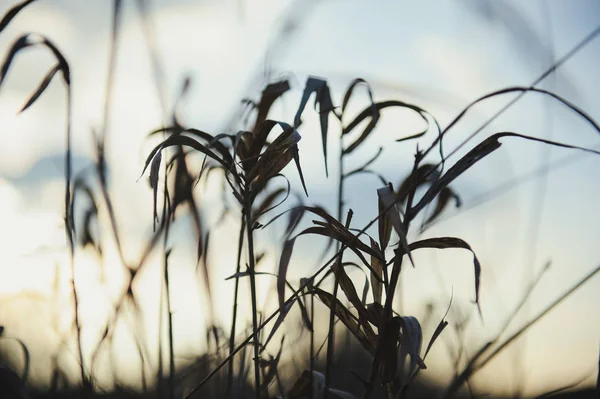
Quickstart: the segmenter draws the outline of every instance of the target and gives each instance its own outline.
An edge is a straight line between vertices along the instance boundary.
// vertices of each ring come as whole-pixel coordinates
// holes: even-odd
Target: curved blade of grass
[[[600,126],[583,110],[563,97],[546,90],[533,87],[523,87],[518,86],[514,87],[510,87],[489,93],[473,101],[447,126],[441,134],[444,134],[460,121],[472,107],[481,102],[491,98],[510,93],[522,93],[531,92],[543,94],[551,97],[557,100],[568,108],[576,113],[589,123],[594,129],[600,133]]]
[[[397,198],[401,202],[405,202],[410,194],[411,190],[415,190],[426,184],[436,180],[439,176],[439,172],[437,172],[437,166],[433,164],[425,164],[421,165],[401,182],[396,193]]]
[[[277,207],[283,203],[288,198],[290,191],[290,185],[288,180],[287,188],[281,187],[269,193],[262,201],[254,210],[253,215],[253,219],[256,219],[265,213]],[[282,194],[282,192],[286,194],[283,200],[274,205],[273,204],[276,198]]]
[[[451,307],[453,299],[452,295],[447,309],[444,315],[434,331],[430,340],[427,347],[422,360],[425,360],[430,350],[435,342],[439,337],[443,331],[449,324],[445,319],[447,316]]]
[[[428,113],[423,109],[417,106],[400,101],[394,100],[390,100],[373,104],[364,109],[352,122],[343,129],[342,135],[348,134],[362,122],[366,118],[371,117],[370,122],[357,139],[351,144],[343,150],[343,154],[348,154],[354,151],[369,135],[373,130],[379,120],[380,112],[382,109],[390,107],[398,107],[410,109],[416,112],[423,120],[426,124],[427,128],[423,131],[404,139],[413,139],[421,137],[429,130],[429,121],[427,118]]]
[[[329,113],[335,110],[331,99],[330,90],[325,80],[314,77],[308,77],[300,104],[294,119],[294,125],[297,129],[301,124],[301,116],[307,103],[309,98],[314,91],[315,95],[315,110],[318,103],[319,108],[322,142],[322,147],[324,158],[326,175],[328,178],[327,146],[328,126],[328,121]]]
[[[364,164],[361,166],[349,172],[345,173],[342,177],[345,178],[358,173],[363,172],[373,163],[377,160],[382,153],[383,151],[383,147],[379,147],[379,148],[376,154]]]
[[[285,301],[285,286],[287,271],[293,250],[296,238],[295,237],[286,241],[282,250],[279,263],[277,276],[277,289],[280,309],[284,310],[283,308]]]
[[[274,126],[279,125],[284,131],[270,144],[257,161],[248,172],[246,177],[247,181],[251,181],[263,174],[263,178],[259,180],[259,187],[269,179],[264,176],[274,176],[293,158],[295,162],[304,191],[308,197],[308,194],[299,159],[299,155],[297,143],[300,141],[301,137],[297,130],[286,123],[267,120],[263,125],[267,136]],[[284,161],[280,160],[282,155],[291,158]],[[279,169],[275,172],[278,167]]]
[[[408,352],[411,358],[409,373],[412,373],[415,367],[417,366],[422,369],[426,369],[427,367],[421,358],[420,354],[422,343],[422,330],[418,319],[412,316],[401,316],[402,324],[402,341],[401,346],[408,347]]]
[[[61,70],[60,64],[56,64],[48,73],[28,100],[22,107],[19,111],[19,113],[23,112],[33,104],[46,89],[52,80],[56,73]]]
[[[505,137],[515,137],[568,149],[574,149],[600,155],[600,152],[592,149],[561,143],[511,132],[501,132],[492,135],[481,142],[458,161],[442,176],[434,182],[418,203],[413,207],[407,211],[407,219],[411,220],[440,193],[443,188],[448,186],[451,182],[470,168],[476,163],[502,146],[498,139]]]
[[[301,311],[302,320],[309,331],[313,331],[313,326],[305,306],[300,300],[296,300],[299,306]],[[247,271],[242,272],[238,272],[226,278],[225,281],[230,280],[236,278],[249,277],[251,274]],[[278,275],[273,273],[267,272],[255,272],[254,275],[265,275],[273,277],[278,278]],[[291,291],[296,292],[293,286],[285,279],[285,284]],[[299,295],[298,297],[291,298],[291,302],[286,302],[285,305],[286,306],[293,304],[294,300],[299,299]],[[282,321],[276,321],[277,328],[273,327],[273,330],[276,330],[281,322]],[[266,347],[267,343],[266,342],[262,345]],[[273,331],[270,335],[273,335]]]
[[[486,94],[466,106],[464,110],[440,133],[438,137],[423,154],[424,158],[443,138],[453,126],[457,124],[466,114],[468,110],[480,102],[493,97],[509,93],[516,92],[520,94],[501,109],[491,118],[471,134],[446,157],[450,157],[458,151],[500,115],[504,112],[527,92],[535,92],[549,96],[557,100],[568,108],[576,113],[589,123],[596,131],[600,133],[600,126],[585,112],[574,104],[560,96],[547,90],[539,89],[534,87],[537,83],[541,82],[546,76],[569,57],[569,55],[556,63],[551,69],[547,71],[529,87],[511,87]],[[572,54],[583,46],[583,44],[600,33],[600,26],[581,43],[569,53]],[[446,161],[443,156],[440,165]]]
[[[445,249],[456,248],[468,250],[473,254],[475,286],[475,302],[479,309],[479,294],[481,270],[481,265],[475,253],[467,242],[461,239],[453,237],[437,237],[435,238],[425,239],[420,241],[412,242],[409,246],[411,250],[415,250],[425,248]]]
[[[288,80],[283,80],[278,82],[270,84],[263,90],[260,102],[258,106],[258,112],[256,121],[255,126],[259,126],[263,122],[265,121],[272,106],[275,101],[285,93],[290,90],[290,86]]]
[[[452,304],[453,299],[453,295],[452,295],[447,309],[432,335],[428,344],[425,352],[422,359],[425,360],[429,352],[433,345],[437,340],[449,323],[445,319],[448,314]],[[422,369],[417,367],[412,374],[407,382],[402,389],[404,393],[409,387],[414,380],[419,374]]]
[[[383,289],[383,285],[381,281],[383,278],[383,263],[378,257],[371,256],[371,261],[372,275],[370,280],[371,282],[371,286],[374,302],[381,305],[381,301]],[[376,252],[381,252],[379,248],[377,243],[371,237],[371,246]]]
[[[375,335],[370,326],[366,321],[369,319],[369,315],[363,302],[359,297],[352,281],[345,271],[344,267],[338,262],[331,266],[333,270],[339,285],[349,301],[355,308],[359,315],[359,325],[361,325],[367,334],[374,337]]]
[[[322,235],[323,236],[332,238],[345,245],[356,254],[367,268],[372,271],[369,263],[364,256],[363,252],[373,256],[382,256],[374,252],[371,248],[355,238],[355,236],[351,234],[348,235],[328,227],[316,226],[312,227],[309,227],[297,234],[296,238],[301,235],[312,234]]]
[[[24,35],[15,41],[9,51],[7,56],[4,58],[4,62],[0,70],[0,85],[2,84],[6,76],[14,58],[19,51],[34,44],[29,41],[29,35]]]
[[[495,341],[489,342],[479,350],[477,354],[472,358],[462,372],[452,382],[446,391],[443,397],[445,399],[452,398],[465,381],[466,381],[476,372],[484,367],[488,362],[492,360],[525,332],[566,299],[578,289],[593,277],[600,272],[600,265],[593,269],[570,288],[562,294],[536,316],[519,329],[515,333],[505,340],[491,353],[483,360],[478,363],[479,359],[491,348]]]
[[[17,4],[5,13],[4,16],[0,22],[0,32],[2,32],[20,11],[21,11],[27,6],[37,0],[27,0]]]
[[[169,127],[164,127],[153,131],[148,134],[153,135],[160,133],[170,133],[173,135],[178,135],[184,133],[186,133],[192,136],[195,136],[203,140],[208,144],[207,147],[208,149],[215,148],[221,156],[224,161],[229,165],[233,165],[233,158],[226,146],[223,145],[219,140],[215,140],[215,137],[207,133],[197,129],[191,128],[186,128],[179,126],[173,126]]]
[[[382,185],[384,185],[388,183],[387,179],[385,178],[379,173],[367,169],[367,170],[352,171],[352,173],[345,174],[343,177],[346,178],[351,176],[355,176],[359,174],[368,174],[376,177]]]
[[[380,206],[380,212],[386,209],[385,218],[389,220],[384,223],[390,223],[394,228],[399,237],[402,248],[407,255],[414,268],[414,263],[407,240],[407,233],[402,221],[398,210],[395,205],[396,198],[390,184],[377,190],[377,193],[383,207]],[[387,246],[387,244],[382,246],[382,252]],[[387,234],[387,231],[384,227],[384,234]]]
[[[444,187],[438,195],[435,208],[431,215],[424,221],[423,226],[427,225],[435,221],[447,207],[452,198],[455,202],[455,207],[460,209],[462,202],[459,196],[453,190],[448,187]]]
[[[357,339],[364,348],[372,354],[374,353],[375,346],[375,342],[371,341],[366,334],[361,328],[356,318],[339,300],[329,293],[320,289],[315,287],[314,291],[322,302],[330,309],[334,309],[335,315],[348,329]]]
[[[373,107],[373,118],[377,117],[378,108],[374,107],[374,103],[372,91],[370,86],[367,81],[361,78],[355,78],[351,83],[345,93],[342,104],[341,111],[343,115],[355,88],[359,85],[363,85],[366,86],[367,92],[370,102]]]
[[[5,58],[1,68],[0,69],[0,84],[1,86],[14,59],[18,52],[28,47],[38,45],[42,45],[50,50],[58,62],[59,68],[63,74],[63,78],[68,87],[71,85],[70,70],[66,59],[51,41],[42,36],[38,36],[39,41],[31,41],[33,34],[27,34],[20,37],[14,42]]]
[[[247,186],[256,194],[261,193],[271,178],[273,178],[281,174],[281,170],[287,166],[291,162],[294,157],[293,149],[287,149],[276,155],[275,154],[261,159],[259,161],[246,177]]]
[[[154,148],[147,157],[141,176],[145,173],[146,169],[153,160],[156,154],[161,152],[164,149],[173,146],[189,146],[200,152],[205,154],[216,161],[229,170],[231,165],[227,163],[227,161],[219,157],[208,148],[197,141],[187,136],[179,135],[173,135]]]

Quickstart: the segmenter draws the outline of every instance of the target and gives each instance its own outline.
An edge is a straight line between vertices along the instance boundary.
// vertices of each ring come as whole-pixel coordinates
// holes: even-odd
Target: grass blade
[[[390,186],[385,186],[377,190],[377,193],[383,207],[382,211],[387,209],[385,216],[394,228],[399,237],[401,245],[403,249],[409,258],[414,268],[414,263],[407,240],[407,233],[403,223],[402,222],[399,212],[395,205],[396,199],[390,184]]]
[[[4,16],[0,22],[0,32],[2,32],[8,25],[17,14],[21,11],[27,6],[37,0],[27,0],[14,6],[8,11],[6,12]]]
[[[45,90],[48,86],[57,72],[61,70],[59,63],[50,70],[26,103],[22,107],[19,111],[19,113],[23,112],[33,104]]]
[[[330,90],[325,80],[314,77],[308,77],[300,104],[294,119],[294,125],[297,129],[301,124],[301,116],[307,103],[309,98],[314,91],[315,95],[315,109],[318,103],[319,106],[319,111],[321,128],[322,142],[322,148],[324,157],[326,176],[328,176],[327,147],[328,123],[329,112],[335,111],[331,98]]]
[[[467,242],[461,239],[453,237],[439,237],[435,238],[426,239],[414,242],[409,245],[409,249],[413,250],[425,248],[445,249],[454,248],[459,248],[468,250],[473,254],[475,285],[475,302],[479,309],[479,293],[481,273],[481,265],[475,253]]]
[[[275,101],[285,93],[290,90],[290,86],[288,80],[283,80],[278,82],[270,84],[263,90],[262,96],[260,102],[258,106],[258,112],[256,121],[254,126],[259,126],[265,121],[272,106]]]
[[[458,161],[441,177],[435,181],[417,204],[407,211],[406,219],[411,220],[440,193],[443,188],[448,186],[451,182],[470,168],[479,161],[498,149],[503,144],[498,140],[504,137],[514,137],[569,149],[574,149],[600,155],[600,151],[566,144],[543,139],[510,132],[501,132],[492,135],[481,142]]]

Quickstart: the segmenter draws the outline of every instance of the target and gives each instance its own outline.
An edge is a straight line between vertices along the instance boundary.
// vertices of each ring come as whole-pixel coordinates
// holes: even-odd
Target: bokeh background
[[[328,79],[335,104],[340,104],[346,86],[357,76],[370,82],[376,100],[397,99],[423,106],[445,126],[470,102],[487,93],[509,86],[527,86],[592,32],[600,22],[600,4],[592,0],[495,1],[491,0],[420,1],[247,1],[157,0],[146,2],[149,24],[144,24],[133,1],[124,1],[107,141],[110,188],[127,257],[135,260],[152,231],[152,196],[146,178],[139,179],[145,159],[153,143],[146,134],[168,122],[174,106],[182,123],[215,134],[232,130],[242,97],[257,98],[265,84],[288,77],[294,88],[275,108],[274,118],[292,122],[306,79],[310,74]],[[452,333],[432,351],[427,377],[444,385],[452,375],[450,351],[463,345],[469,355],[497,333],[528,289],[531,280],[550,262],[550,267],[509,330],[516,330],[599,263],[600,224],[597,206],[600,157],[507,138],[502,148],[453,183],[463,202],[461,209],[449,209],[423,234],[459,236],[469,242],[482,262],[482,321],[473,304],[472,256],[459,251],[431,252],[416,255],[417,268],[403,271],[401,312],[435,320],[423,326],[428,338],[453,296],[448,320],[456,325],[467,319],[462,344]],[[54,62],[46,50],[34,49],[19,53],[0,91],[0,325],[27,344],[32,357],[31,384],[47,384],[54,354],[61,351],[60,366],[77,376],[76,348],[69,329],[72,319],[68,261],[63,223],[65,90],[56,80],[33,107],[17,116],[17,112]],[[472,385],[482,392],[535,395],[570,384],[588,388],[596,383],[600,337],[600,281],[597,276],[532,328],[530,332],[474,377]],[[74,165],[79,172],[93,161],[92,131],[102,125],[111,29],[111,1],[41,0],[29,6],[0,36],[0,54],[6,54],[12,42],[23,32],[38,32],[50,38],[67,57],[72,70]],[[196,271],[196,239],[185,220],[176,224],[172,295],[178,365],[204,352],[208,310],[202,275]],[[528,94],[480,133],[478,139],[497,131],[511,131],[592,148],[600,144],[597,132],[559,102],[534,93]],[[125,279],[116,253],[107,244],[102,261],[84,249],[75,257],[81,300],[84,349],[89,356]],[[230,276],[235,262],[236,217],[219,219],[223,206],[217,180],[208,182],[202,201],[206,225],[211,229],[210,265],[217,321],[227,329],[232,301]],[[394,143],[419,128],[419,120],[407,112],[385,111],[375,134],[347,163],[359,166],[383,145],[385,151],[374,167],[396,185],[410,172],[416,142]],[[593,39],[537,86],[558,93],[600,121],[599,75],[600,39]],[[300,153],[310,195],[308,201],[334,210],[337,181],[324,175],[317,113],[305,110]],[[99,370],[100,381],[108,387],[116,383],[138,386],[140,364],[127,316],[123,318],[111,350],[119,370]],[[152,259],[134,288],[144,311],[144,339],[156,349],[160,270],[158,257]],[[347,182],[346,205],[355,211],[353,225],[360,228],[376,215],[378,181],[366,175]],[[481,103],[446,137],[445,148],[452,149],[514,97],[507,95]],[[307,238],[295,251],[289,274],[293,280],[313,273],[323,244]],[[281,225],[259,236],[267,257],[260,267],[270,272],[277,266]],[[338,125],[330,120],[330,176],[336,176]],[[260,302],[275,309],[274,280],[263,280]],[[0,348],[18,359],[18,350],[7,340]],[[367,96],[359,97],[350,106],[357,111],[367,104]],[[185,78],[191,83],[187,95],[177,102]],[[0,0],[0,13],[4,14],[15,2]],[[455,161],[475,144],[474,140],[449,161]],[[423,149],[435,138],[429,133],[420,142]],[[154,43],[157,57],[152,61],[148,43]],[[289,180],[297,186],[297,175],[291,171]]]

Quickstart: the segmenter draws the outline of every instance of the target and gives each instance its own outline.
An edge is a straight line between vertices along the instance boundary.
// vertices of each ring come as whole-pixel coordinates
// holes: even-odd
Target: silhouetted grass
[[[105,150],[122,2],[115,0],[104,119],[102,128],[95,134],[96,154],[95,167],[72,177],[71,152],[71,88],[69,64],[56,45],[43,36],[27,35],[18,38],[10,48],[0,71],[1,86],[16,55],[27,46],[39,45],[51,51],[57,61],[21,110],[31,107],[59,72],[67,89],[65,171],[65,223],[72,272],[73,324],[77,345],[81,388],[61,386],[55,381],[49,394],[64,397],[237,397],[334,398],[375,397],[457,397],[468,380],[557,305],[600,271],[598,266],[508,337],[503,337],[505,328],[475,352],[460,371],[461,357],[456,360],[457,374],[446,387],[432,387],[415,378],[424,372],[429,351],[449,325],[444,314],[431,337],[424,337],[419,319],[396,311],[399,281],[403,267],[417,267],[412,252],[424,250],[462,249],[473,254],[473,301],[479,311],[479,286],[486,271],[470,244],[458,237],[436,237],[412,241],[408,238],[417,220],[422,220],[421,229],[436,222],[451,204],[460,205],[460,196],[450,185],[484,158],[515,138],[595,154],[599,151],[512,132],[497,132],[484,138],[450,166],[451,158],[495,119],[528,92],[540,94],[562,104],[600,133],[600,126],[582,110],[559,95],[535,87],[600,32],[595,31],[528,86],[497,90],[473,101],[443,129],[433,115],[417,105],[397,100],[375,101],[369,84],[361,78],[351,82],[338,107],[325,78],[308,78],[293,123],[269,119],[271,108],[292,87],[286,79],[266,85],[258,102],[248,102],[244,130],[215,134],[182,125],[173,109],[171,120],[148,135],[163,135],[162,141],[149,152],[141,174],[148,172],[153,198],[153,231],[140,258],[136,262],[126,261],[107,181]],[[170,277],[169,259],[175,244],[169,239],[173,221],[186,210],[192,219],[198,240],[197,267],[202,269],[210,309],[206,332],[208,352],[185,370],[178,370],[175,357],[175,332],[179,327],[172,317],[171,294],[175,288]],[[88,360],[82,347],[80,310],[73,255],[82,247],[90,246],[102,260],[105,240],[92,234],[93,224],[107,223],[127,277],[127,283]],[[232,195],[236,208],[226,209],[239,220],[239,235],[226,244],[237,253],[237,263],[231,266],[231,278],[235,280],[230,332],[225,332],[215,317],[208,256],[210,226],[205,225],[198,199],[204,192],[195,185],[215,170],[223,176],[223,195]],[[359,148],[375,131],[383,109],[394,107],[412,111],[426,123],[427,129],[395,140],[400,143],[422,140],[429,131],[437,137],[422,150],[417,147],[412,168],[404,174],[397,188],[372,167],[384,150],[374,153],[365,164],[352,168],[345,157]],[[312,95],[320,120],[324,173],[329,176],[328,147],[331,115],[337,120],[339,148],[336,207],[332,212],[317,204],[305,204],[302,196],[308,196],[299,148],[302,115]],[[95,367],[102,349],[112,343],[115,327],[128,306],[136,317],[132,330],[140,359],[142,395],[124,392],[102,393],[96,383]],[[163,261],[160,311],[167,311],[168,357],[159,343],[157,365],[150,365],[148,343],[141,338],[141,312],[133,285],[152,251],[159,251]],[[289,320],[294,304],[299,309],[302,328],[308,333],[309,351],[305,362],[306,370],[299,369],[291,379],[283,376],[285,331],[278,347],[273,336]],[[474,106],[489,99],[517,92],[518,96],[448,153],[443,140]],[[320,236],[328,250],[314,272],[295,282],[287,278],[295,247],[308,235]],[[373,174],[380,182],[377,209],[345,209],[345,181],[359,174]],[[258,233],[285,216],[287,221],[276,275],[257,269],[263,254],[257,253]],[[258,279],[276,277],[277,309],[270,313],[257,302]],[[250,289],[251,327],[241,326],[239,283],[247,279]],[[348,104],[359,85],[366,88],[369,104],[353,118],[346,114]],[[12,7],[0,23],[0,32],[29,4],[29,0]],[[337,326],[342,326],[352,340],[341,352],[335,343]],[[145,24],[148,41],[152,44],[152,32],[145,1],[136,2]],[[301,182],[301,190],[293,187],[282,171],[291,163]],[[366,226],[352,226],[353,215],[358,212],[374,215]],[[366,277],[362,288],[347,273],[347,267],[359,268]],[[315,300],[328,310],[327,323],[317,323]],[[325,362],[316,341],[316,331],[326,332]],[[159,61],[154,51],[150,53],[160,96]],[[194,168],[188,158],[199,153],[203,158],[201,169]],[[84,200],[81,220],[75,217],[75,202]],[[334,384],[353,375],[354,388]],[[295,206],[281,209],[291,195],[299,203]],[[311,226],[301,228],[301,219],[306,216],[313,219]],[[439,161],[425,160],[435,150],[439,156]],[[190,83],[186,80],[180,93],[183,98]],[[162,343],[163,316],[157,330]],[[377,238],[366,233],[376,225]],[[58,381],[62,372],[56,363],[55,376]],[[518,312],[527,299],[525,295],[513,314]],[[280,213],[267,219],[267,213],[274,209]],[[107,221],[99,217],[99,209],[105,210]],[[331,276],[333,280],[332,291],[325,287]],[[163,370],[165,357],[169,366],[168,376]],[[356,367],[347,367],[353,360],[360,359]],[[20,380],[10,373],[11,385]],[[148,377],[147,368],[157,366],[155,370]],[[27,379],[28,360],[22,378]],[[156,383],[156,393],[148,385]]]

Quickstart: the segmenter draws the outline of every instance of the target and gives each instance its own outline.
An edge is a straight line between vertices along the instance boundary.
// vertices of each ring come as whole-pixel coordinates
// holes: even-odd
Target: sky
[[[294,90],[275,106],[273,117],[292,121],[306,77],[312,75],[326,78],[338,105],[348,84],[357,76],[369,81],[376,100],[399,99],[425,107],[444,127],[471,101],[494,90],[512,86],[527,86],[597,27],[600,5],[593,1],[430,1],[414,2],[358,1],[148,1],[158,53],[160,85],[156,86],[142,24],[132,1],[125,1],[110,112],[107,149],[110,186],[127,259],[135,259],[152,229],[152,194],[145,178],[139,179],[143,163],[154,143],[145,137],[168,119],[186,77],[192,80],[187,96],[177,105],[180,119],[187,125],[218,134],[228,128],[242,97],[257,98],[264,84],[287,76]],[[508,138],[502,148],[452,184],[463,200],[463,208],[446,210],[439,223],[424,232],[423,237],[447,235],[465,238],[483,264],[481,301],[484,320],[479,320],[473,305],[472,255],[455,250],[416,254],[416,269],[405,268],[401,287],[402,311],[423,318],[427,303],[435,303],[434,320],[441,318],[453,294],[452,323],[463,313],[470,317],[466,338],[471,352],[495,334],[528,289],[528,280],[551,262],[522,314],[511,327],[513,331],[599,264],[596,243],[600,233],[595,201],[600,191],[594,171],[600,166],[599,157]],[[52,354],[69,324],[69,273],[62,220],[65,89],[55,80],[32,108],[17,116],[18,110],[54,62],[45,50],[29,49],[18,56],[0,90],[0,296],[0,323],[30,346],[34,362],[33,377],[45,382]],[[530,395],[582,380],[582,386],[594,384],[600,343],[599,278],[595,277],[532,329],[529,334],[474,378],[474,386],[486,392],[512,392],[521,386]],[[42,0],[30,6],[0,35],[0,53],[6,54],[12,42],[24,32],[39,32],[54,42],[67,57],[72,70],[74,169],[83,170],[93,157],[91,131],[101,126],[107,74],[111,13],[109,1]],[[487,135],[501,131],[511,131],[581,146],[599,146],[598,132],[558,102],[538,94],[527,94],[450,159],[452,163]],[[195,270],[195,244],[185,223],[180,223],[177,244],[173,302],[179,353],[200,353],[204,345],[204,320],[208,317],[202,283]],[[76,259],[86,343],[93,342],[124,279],[116,253],[107,245],[102,269],[92,254],[81,250]],[[394,141],[419,129],[418,119],[406,111],[385,111],[375,134],[346,163],[359,166],[381,146],[386,150],[374,167],[397,185],[411,168],[416,143]],[[597,66],[600,44],[596,38],[537,86],[553,91],[600,120]],[[330,120],[330,178],[324,178],[317,114],[307,107],[301,129],[300,155],[311,201],[334,211],[339,126]],[[236,232],[236,219],[227,217],[211,234],[212,283],[219,296],[217,313],[228,323],[232,282],[224,281],[236,260],[230,237]],[[376,215],[378,182],[370,177],[348,180],[346,206],[355,210],[353,227],[360,228]],[[452,150],[513,97],[506,95],[478,104],[448,135],[444,146]],[[151,259],[136,288],[144,307],[148,332],[157,325],[158,259]],[[313,272],[317,241],[301,241],[290,266],[290,277],[298,279]],[[428,376],[443,382],[450,376],[444,344],[433,349]],[[116,338],[124,369],[137,365],[136,354],[125,332]],[[264,249],[280,248],[281,225],[273,230],[258,233]],[[208,181],[207,209],[221,209],[217,181]],[[535,173],[548,164],[547,174],[507,190],[508,185]],[[352,100],[349,111],[358,111],[368,103],[364,93]],[[261,301],[276,306],[269,298],[273,281],[264,280]],[[73,345],[62,359],[66,368],[74,367]],[[279,256],[268,255],[262,267],[272,271]],[[204,214],[209,224],[217,222],[219,211]],[[422,149],[435,138],[431,132],[419,142]],[[286,171],[293,185],[300,183],[293,169]],[[0,12],[4,13],[14,2],[0,0]],[[130,383],[140,378],[134,373],[123,378]],[[428,338],[436,324],[423,327]],[[362,285],[361,274],[351,275]]]

